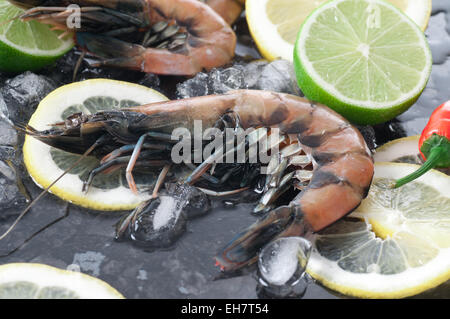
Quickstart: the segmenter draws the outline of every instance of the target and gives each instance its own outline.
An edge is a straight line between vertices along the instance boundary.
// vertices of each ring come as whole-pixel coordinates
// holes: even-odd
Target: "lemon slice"
[[[0,299],[123,299],[124,297],[115,289],[103,281],[85,274],[60,269],[42,264],[26,263],[13,263],[0,266]]]
[[[433,169],[428,174],[401,188],[393,190],[385,186],[392,181],[416,170],[418,166],[411,164],[389,163],[376,163],[374,181],[368,196],[350,217],[340,221],[318,234],[315,241],[315,249],[308,265],[308,272],[325,286],[344,294],[364,298],[400,298],[415,295],[442,284],[450,279],[450,177]]]
[[[156,91],[146,87],[130,83],[104,79],[96,79],[71,84],[58,88],[42,100],[28,124],[38,130],[50,129],[49,124],[60,122],[73,113],[82,112],[89,114],[102,110],[109,110],[167,100],[165,96]],[[102,174],[98,175],[87,193],[82,193],[82,186],[90,171],[100,164],[96,158],[88,157],[50,189],[50,192],[65,200],[84,207],[105,211],[114,210],[128,210],[134,208],[149,196],[146,191],[136,195],[128,188],[128,186],[122,170],[109,174]],[[24,162],[31,176],[37,184],[43,188],[47,187],[77,160],[79,156],[56,149],[45,144],[32,137],[27,136],[23,148]],[[157,174],[140,175],[142,181],[136,180],[137,185],[151,186],[156,180]]]
[[[374,160],[377,162],[399,162],[415,164],[421,164],[423,163],[420,157],[418,149],[420,136],[416,135],[417,136],[412,136],[398,139],[391,141],[377,148],[374,155]]]
[[[269,60],[280,58],[292,61],[293,57],[294,46],[298,32],[303,22],[313,10],[328,0],[246,0],[246,15],[250,31],[262,55]],[[426,29],[431,14],[432,0],[389,0],[395,5],[404,12],[424,30]]]
[[[405,163],[423,165],[424,161],[418,151],[419,145],[420,135],[417,135],[396,139],[385,144],[377,148],[375,153],[373,157],[376,162],[390,162]],[[448,175],[450,175],[450,168],[435,168],[435,169]]]

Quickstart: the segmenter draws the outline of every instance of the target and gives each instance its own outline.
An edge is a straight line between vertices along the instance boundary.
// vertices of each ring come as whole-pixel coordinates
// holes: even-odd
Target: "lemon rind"
[[[424,265],[419,267],[409,268],[403,272],[391,275],[382,275],[377,273],[361,274],[354,273],[344,270],[338,266],[337,262],[331,261],[320,255],[317,251],[313,251],[308,265],[307,272],[324,286],[345,295],[362,298],[403,298],[419,294],[446,282],[450,279],[450,248],[441,248],[438,255]],[[388,176],[392,178],[404,175],[417,169],[419,165],[399,163],[381,162],[375,164],[375,176]],[[427,184],[432,186],[441,191],[445,189],[450,189],[450,178],[445,174],[432,169],[433,179],[433,183],[430,182],[431,177],[425,175],[420,178],[424,181],[428,180]],[[385,236],[390,236],[394,232],[383,226]],[[355,216],[359,218],[364,218],[363,213]],[[367,217],[370,221],[370,212]]]
[[[71,290],[75,292],[83,299],[124,299],[125,297],[118,291],[110,285],[102,280],[83,273],[60,269],[49,265],[33,263],[13,263],[0,266],[0,285],[17,281],[23,281],[35,284],[41,288],[53,286],[63,287]]]
[[[397,139],[384,144],[376,149],[374,155],[374,160],[377,162],[385,162],[392,161],[404,156],[410,156],[419,154],[418,147],[419,149],[419,142],[420,136],[416,134],[415,136],[411,136]]]
[[[291,62],[293,59],[294,44],[290,44],[278,35],[276,26],[271,23],[267,16],[265,8],[268,0],[246,0],[246,16],[250,32],[262,56],[270,61],[280,58],[284,53],[280,54],[280,52],[287,52],[288,50],[293,53],[283,57]],[[432,0],[427,0],[425,6],[423,5],[424,1],[419,4],[419,7],[426,7],[426,13],[421,15],[422,19],[419,20],[418,16],[414,14],[416,11],[413,6],[418,4],[417,3],[410,1],[409,5],[405,12],[419,27],[422,31],[426,30],[431,15],[432,5],[431,6]],[[259,23],[258,25],[263,24],[267,26],[272,26],[269,31],[268,28],[263,29],[257,27],[255,21],[260,21],[262,18],[264,23]],[[287,49],[288,45],[292,48]]]
[[[248,24],[250,33],[256,44],[262,56],[268,60],[271,61],[282,58],[292,62],[293,60],[293,55],[294,45],[289,43],[280,37],[275,26],[270,21],[267,16],[265,8],[268,0],[246,0],[246,17]],[[257,21],[257,19],[264,19],[264,25],[273,27],[262,30],[254,25],[252,21]]]
[[[326,287],[346,295],[362,298],[374,298],[381,299],[404,298],[419,294],[446,282],[450,277],[450,248],[442,252],[431,261],[424,266],[415,268],[410,268],[402,273],[394,275],[366,274],[355,274],[343,270],[338,266],[336,262],[332,262],[314,252],[308,264],[307,272],[316,280]],[[435,263],[441,266],[437,271],[433,271],[433,274],[414,281],[411,280],[415,274],[421,275],[430,263]],[[362,283],[366,282],[370,282],[366,287],[362,287]],[[330,277],[339,278],[339,280],[331,280]],[[402,283],[403,287],[397,288]],[[431,273],[428,267],[426,270]],[[408,285],[403,284],[410,282]]]
[[[142,194],[136,195],[129,189],[121,186],[112,190],[101,190],[92,186],[87,195],[81,192],[82,183],[77,176],[68,174],[50,189],[50,192],[62,199],[83,207],[103,211],[116,211],[133,209],[143,201],[149,198],[151,194]],[[37,129],[48,129],[47,123],[53,123],[60,120],[60,115],[63,110],[57,112],[53,112],[55,102],[61,101],[62,103],[71,94],[66,94],[67,90],[71,90],[73,96],[79,89],[88,87],[93,90],[100,87],[104,87],[114,93],[114,87],[134,87],[136,91],[149,92],[149,97],[160,100],[168,100],[165,96],[154,90],[137,84],[107,79],[94,79],[70,84],[59,88],[52,92],[45,98],[41,102],[36,111],[31,118],[29,124]],[[47,188],[62,172],[51,159],[49,153],[50,147],[44,144],[30,136],[26,136],[23,150],[25,167],[36,184],[43,188]],[[111,201],[107,200],[108,195],[115,200]],[[87,98],[81,94],[80,99]],[[120,92],[116,92],[113,94],[120,94]],[[105,197],[105,193],[110,193]]]

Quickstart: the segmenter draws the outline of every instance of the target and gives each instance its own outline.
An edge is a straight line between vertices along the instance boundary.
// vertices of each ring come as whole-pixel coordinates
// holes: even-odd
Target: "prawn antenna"
[[[12,18],[2,21],[0,21],[0,27],[15,20],[19,19],[23,16],[23,12],[22,14],[20,14]]]
[[[9,227],[7,231],[0,236],[0,240],[3,240],[15,227],[18,223],[24,216],[43,196],[47,194],[50,188],[52,187],[61,179],[81,162],[85,158],[90,154],[93,150],[104,142],[106,136],[104,134],[73,164],[67,169],[55,180],[40,193],[22,212],[16,219],[13,224]]]
[[[79,70],[81,66],[81,64],[85,57],[87,53],[87,51],[85,50],[83,50],[75,66],[73,73],[72,82],[74,82],[76,81],[76,77]]]

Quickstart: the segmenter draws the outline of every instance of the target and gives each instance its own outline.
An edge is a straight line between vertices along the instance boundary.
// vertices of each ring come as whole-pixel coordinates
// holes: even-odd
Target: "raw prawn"
[[[99,59],[92,66],[107,66],[118,67],[158,74],[192,76],[204,69],[209,70],[227,63],[233,58],[236,41],[236,36],[228,24],[210,7],[197,0],[44,0],[9,0],[14,4],[28,10],[19,17],[25,21],[34,20],[51,25],[56,29],[65,31],[64,35],[71,31],[75,31],[75,39],[78,46]],[[78,6],[81,20],[76,25],[76,12],[73,5]],[[213,1],[215,5],[220,3]]]
[[[131,189],[136,189],[132,175],[132,168],[137,165],[152,165],[149,160],[162,160],[151,155],[155,140],[170,140],[170,133],[179,126],[192,131],[195,120],[200,120],[205,128],[216,127],[218,122],[228,122],[230,127],[279,129],[282,134],[289,137],[290,142],[280,152],[285,160],[273,169],[270,177],[275,177],[274,188],[280,188],[289,181],[302,178],[302,161],[298,156],[300,148],[311,158],[314,167],[309,185],[289,184],[301,190],[289,204],[272,210],[261,220],[242,233],[222,250],[215,259],[223,270],[235,270],[253,263],[260,249],[268,242],[278,237],[299,236],[322,230],[354,210],[367,195],[374,171],[371,153],[359,131],[341,116],[327,107],[293,95],[265,91],[237,90],[221,95],[214,95],[156,103],[113,111],[105,111],[90,115],[75,114],[47,131],[37,131],[30,127],[23,128],[27,133],[47,144],[74,153],[85,153],[93,145],[97,145],[92,153],[102,159],[102,170],[109,170],[112,164],[126,166],[127,179]],[[205,160],[184,182],[193,185],[214,163]],[[166,157],[162,163],[154,164],[166,167],[171,161]],[[271,197],[263,203],[271,202]]]

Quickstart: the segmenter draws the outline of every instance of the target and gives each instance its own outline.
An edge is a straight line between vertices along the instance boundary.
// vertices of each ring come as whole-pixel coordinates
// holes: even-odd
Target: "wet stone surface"
[[[174,244],[163,249],[147,251],[129,241],[114,241],[117,221],[131,212],[114,212],[106,213],[88,210],[74,206],[48,194],[28,213],[6,240],[0,241],[0,264],[16,262],[31,262],[42,263],[65,269],[79,270],[104,280],[120,291],[126,298],[254,298],[264,296],[253,273],[231,278],[215,280],[220,273],[214,265],[214,255],[238,233],[257,220],[251,213],[255,204],[244,204],[235,199],[214,201],[209,213],[192,219],[185,225],[186,230]],[[8,125],[9,120],[27,122],[40,100],[55,88],[72,82],[73,68],[79,57],[79,52],[73,50],[55,64],[37,73],[28,72],[18,75],[0,74],[0,144],[0,233],[4,232],[22,210],[28,196],[35,199],[41,191],[32,181],[26,172],[21,161],[22,134],[15,133]],[[237,59],[226,67],[199,74],[191,79],[143,74],[138,72],[121,70],[90,68],[87,62],[83,62],[76,76],[76,81],[101,77],[138,83],[156,89],[172,99],[224,92],[234,89],[267,89],[301,95],[296,86],[291,65],[285,61],[247,63],[260,57],[248,32],[245,20],[241,18],[234,27],[238,34]],[[435,60],[430,81],[422,96],[411,109],[389,123],[372,127],[359,127],[371,149],[396,138],[420,133],[432,111],[440,104],[450,98],[448,87],[450,80],[450,41],[450,8],[447,0],[433,0],[433,17],[426,34],[430,43]],[[312,282],[308,286],[303,298],[342,298]],[[20,189],[20,181],[25,185],[24,189]]]

